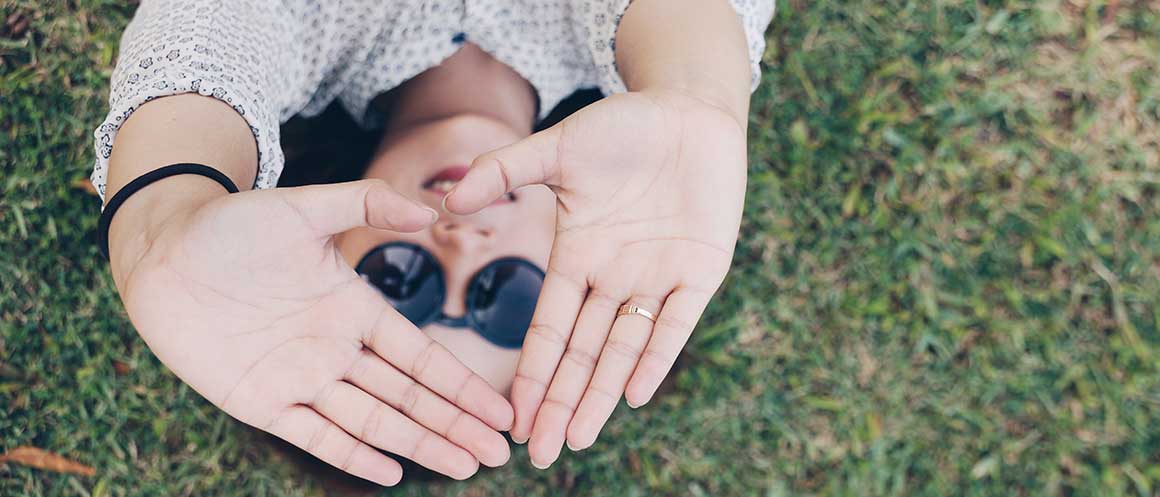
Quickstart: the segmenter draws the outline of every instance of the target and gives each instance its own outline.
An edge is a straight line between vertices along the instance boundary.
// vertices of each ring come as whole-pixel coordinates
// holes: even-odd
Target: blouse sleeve
[[[256,0],[205,0],[194,2],[179,0],[145,0],[122,36],[119,58],[112,75],[108,115],[94,132],[96,159],[91,181],[104,199],[108,161],[118,129],[135,109],[152,99],[177,94],[194,92],[226,102],[247,121],[257,143],[258,161],[255,189],[275,186],[284,161],[279,143],[280,115],[310,90],[303,88],[306,62],[293,56],[298,24],[280,2]]]
[[[621,19],[632,0],[574,0],[575,21],[580,24],[579,29],[587,35],[588,48],[591,53],[596,70],[600,89],[606,95],[627,91],[624,83],[616,67],[615,54],[615,37]],[[743,23],[748,43],[748,52],[752,75],[751,82],[751,91],[756,89],[760,81],[760,64],[765,48],[764,32],[772,20],[775,8],[775,0],[729,0]]]

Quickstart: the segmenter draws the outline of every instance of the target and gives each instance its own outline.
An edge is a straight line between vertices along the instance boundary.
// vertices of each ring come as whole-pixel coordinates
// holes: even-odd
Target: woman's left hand
[[[554,127],[476,159],[468,175],[448,195],[444,204],[450,212],[463,214],[477,211],[507,192],[528,184],[546,184],[557,194],[557,230],[543,289],[526,339],[511,393],[516,420],[510,434],[517,441],[529,440],[532,463],[543,469],[555,461],[565,441],[576,451],[591,446],[622,395],[635,408],[649,401],[666,375],[729,268],[741,218],[746,182],[746,141],[744,124],[721,106],[676,90],[625,93],[611,96],[580,111]],[[618,308],[628,302],[655,313],[656,323],[639,315],[616,316]]]

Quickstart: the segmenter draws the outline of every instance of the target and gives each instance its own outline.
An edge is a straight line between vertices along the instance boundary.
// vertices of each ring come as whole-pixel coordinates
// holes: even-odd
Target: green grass
[[[1160,31],[1160,1],[784,0],[768,34],[767,69],[752,106],[750,190],[734,270],[695,336],[674,390],[638,412],[620,408],[594,449],[566,456],[546,473],[531,468],[521,447],[508,466],[465,482],[406,486],[402,495],[1107,495],[1160,496]],[[128,324],[93,241],[98,201],[78,187],[91,165],[90,131],[100,119],[119,34],[133,9],[111,0],[0,1],[0,22],[17,13],[0,34],[0,449],[33,444],[96,467],[94,478],[67,476],[13,466],[0,470],[0,495],[322,495],[321,485],[253,432],[210,406],[161,367]]]

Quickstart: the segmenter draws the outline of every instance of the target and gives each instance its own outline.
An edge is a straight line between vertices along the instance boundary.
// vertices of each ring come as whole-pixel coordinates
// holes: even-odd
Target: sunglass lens
[[[488,265],[476,276],[468,293],[467,307],[478,330],[486,339],[502,347],[514,348],[521,346],[530,323],[544,277],[542,271],[528,262],[513,260],[501,260]]]
[[[444,286],[438,265],[430,254],[418,247],[406,244],[384,246],[367,255],[359,265],[357,272],[367,278],[401,314],[417,325],[422,325],[436,313],[441,306],[444,293]]]

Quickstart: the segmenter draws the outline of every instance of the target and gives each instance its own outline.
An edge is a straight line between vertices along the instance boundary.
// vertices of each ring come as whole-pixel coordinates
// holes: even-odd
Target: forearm
[[[629,90],[668,89],[681,91],[711,102],[725,109],[744,127],[747,120],[750,86],[750,73],[745,32],[737,14],[726,0],[635,0],[624,15],[616,34],[616,59],[619,72]]]
[[[120,128],[109,161],[106,198],[111,198],[130,181],[148,172],[170,164],[188,162],[204,164],[224,172],[241,190],[249,189],[254,182],[257,160],[257,153],[253,135],[244,119],[227,105],[215,99],[194,94],[181,94],[152,101],[139,107]],[[110,227],[109,242],[112,272],[119,287],[124,273],[132,268],[158,230],[176,214],[189,211],[209,200],[227,194],[214,180],[194,175],[184,175],[167,178],[151,185],[134,194],[117,212]]]

